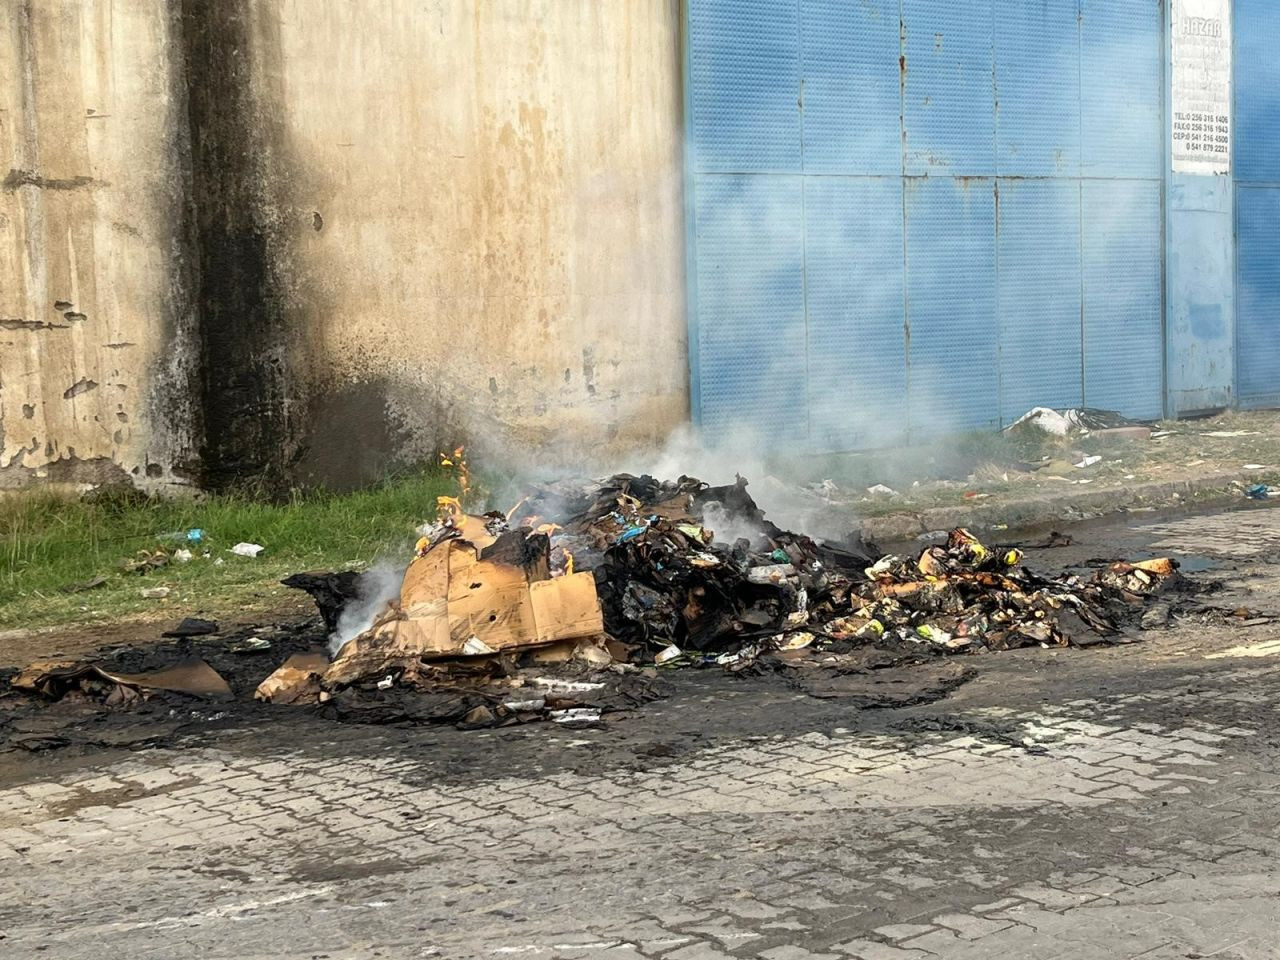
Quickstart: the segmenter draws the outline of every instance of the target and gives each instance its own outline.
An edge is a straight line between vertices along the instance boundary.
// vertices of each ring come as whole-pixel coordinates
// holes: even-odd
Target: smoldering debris
[[[824,541],[778,527],[756,506],[745,480],[714,487],[689,476],[670,481],[623,474],[600,481],[537,486],[507,512],[468,514],[458,499],[443,498],[393,590],[385,573],[303,573],[282,581],[313,596],[325,630],[274,635],[267,628],[212,638],[184,628],[170,663],[199,654],[231,677],[229,689],[243,709],[308,708],[330,719],[380,723],[449,723],[468,729],[546,721],[593,726],[669,693],[672,670],[710,667],[744,678],[771,675],[812,696],[860,707],[899,706],[941,698],[975,674],[967,655],[1030,647],[1086,646],[1134,641],[1153,609],[1172,610],[1185,601],[1186,584],[1173,561],[1110,562],[1096,571],[1045,576],[1027,568],[1019,548],[988,546],[963,528],[910,556],[877,556],[859,543]],[[137,663],[119,655],[109,664],[63,664],[13,685],[48,699],[79,697],[112,707],[175,694],[175,689],[126,671]],[[325,648],[333,635],[343,640],[334,652]],[[349,636],[356,620],[369,627]]]

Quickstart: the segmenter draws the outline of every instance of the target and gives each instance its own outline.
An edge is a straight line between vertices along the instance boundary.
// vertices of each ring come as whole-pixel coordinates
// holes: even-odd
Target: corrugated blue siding
[[[1000,351],[1000,408],[1004,422],[1011,422],[1033,406],[1078,407],[1082,400],[1082,314],[1081,307],[1080,186],[1076,180],[999,181],[998,234],[998,292]]]
[[[1237,179],[1241,181],[1280,183],[1280,4],[1273,0],[1236,0],[1236,22],[1235,59],[1236,137],[1235,160]]]
[[[997,163],[1000,176],[1079,176],[1080,164],[1080,29],[1078,0],[996,0],[995,20],[997,95]]]
[[[994,193],[991,179],[958,181],[948,177],[906,180],[907,256],[907,314],[909,326],[910,418],[913,437],[995,426],[998,422]]]
[[[906,435],[906,418],[900,415],[901,400],[907,390],[903,316],[902,182],[900,178],[846,178],[822,177],[807,180],[805,201],[810,431],[815,451],[846,450],[901,441]]]
[[[992,11],[991,0],[940,3],[935,0],[902,0],[902,15],[905,40],[905,68],[904,119],[906,134],[905,172],[909,175],[986,176],[994,171],[995,141]]]
[[[1082,185],[1084,306],[1084,400],[1088,406],[1116,410],[1134,418],[1159,418],[1163,411],[1163,327],[1161,311],[1161,186],[1160,182],[1085,180]]]
[[[1163,101],[1163,14],[1160,0],[1081,0],[1081,78],[1082,174],[1086,177],[1102,177],[1162,179],[1163,159],[1162,105]]]
[[[702,389],[701,424],[710,430],[727,429],[748,421],[766,437],[789,443],[805,433],[806,366],[803,251],[802,180],[796,176],[757,176],[709,175],[696,180],[695,226],[696,262],[699,298],[697,317],[700,348],[696,363]]]
[[[800,73],[799,64],[798,8],[796,0],[694,0],[689,7],[689,70],[691,86],[693,148],[698,172],[797,171],[801,169]]]
[[[1237,264],[1237,375],[1239,403],[1249,407],[1280,406],[1280,54],[1280,5],[1271,0],[1237,0],[1235,53],[1236,141],[1235,145]]]
[[[899,4],[898,0],[867,0],[851,5],[845,0],[800,0],[803,82],[804,170],[811,173],[900,175],[902,171],[901,140],[901,118]]]
[[[1237,340],[1241,346],[1237,358],[1238,388],[1241,402],[1250,406],[1280,406],[1280,188],[1241,186],[1237,192],[1238,251]]]
[[[688,50],[691,335],[694,415],[706,427],[724,430],[739,422],[761,425],[793,449],[846,450],[958,430],[998,426],[1035,405],[1094,403],[1142,415],[1158,415],[1163,396],[1161,329],[1163,12],[1155,0],[688,0]]]

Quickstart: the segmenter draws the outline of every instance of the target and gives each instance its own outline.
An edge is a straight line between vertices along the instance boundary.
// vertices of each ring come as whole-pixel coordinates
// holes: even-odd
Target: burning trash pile
[[[747,492],[745,480],[714,488],[688,476],[672,482],[621,474],[601,483],[553,485],[536,490],[509,512],[469,516],[458,501],[444,498],[440,521],[425,533],[404,576],[400,594],[367,630],[343,644],[330,662],[288,663],[259,687],[259,697],[277,702],[337,702],[338,708],[359,713],[363,699],[385,700],[392,690],[452,691],[442,711],[452,718],[464,707],[468,723],[498,722],[517,711],[581,720],[606,693],[634,703],[659,694],[655,668],[715,664],[732,671],[782,671],[819,696],[811,667],[845,675],[967,652],[1125,640],[1125,624],[1141,616],[1146,601],[1181,582],[1174,563],[1166,559],[1110,566],[1092,576],[1041,577],[1026,569],[1019,549],[991,549],[963,529],[912,558],[878,558],[781,529],[769,522]],[[358,593],[358,581],[324,574],[285,581],[313,593],[331,624],[342,597]],[[616,681],[601,685],[535,677],[529,696],[514,696],[529,672],[550,665]],[[460,683],[479,699],[457,699]],[[618,678],[633,681],[623,694]]]
[[[577,725],[667,694],[662,674],[679,666],[713,666],[740,674],[775,673],[811,695],[884,703],[883,690],[905,682],[905,703],[927,688],[937,697],[972,674],[956,654],[1125,640],[1151,600],[1183,583],[1171,560],[1111,564],[1091,575],[1041,576],[1027,569],[1019,549],[989,547],[961,528],[913,557],[869,557],[864,549],[817,540],[773,525],[748,494],[746,481],[715,487],[686,476],[672,482],[620,474],[602,482],[554,484],[538,488],[505,513],[468,514],[461,498],[440,498],[436,523],[425,528],[394,599],[331,654],[300,648],[274,671],[255,674],[256,699],[267,703],[317,706],[325,716],[374,722],[449,722],[472,728],[544,719]],[[161,691],[226,696],[226,685],[206,663],[185,663],[178,677],[128,674],[70,664],[34,666],[21,676],[21,689],[55,700],[69,689],[124,705]],[[361,574],[298,574],[283,582],[313,595],[330,632],[365,593]],[[917,679],[906,681],[887,668],[909,666]]]

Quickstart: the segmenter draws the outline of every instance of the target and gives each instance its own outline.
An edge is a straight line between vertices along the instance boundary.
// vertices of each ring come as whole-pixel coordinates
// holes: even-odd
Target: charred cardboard
[[[550,544],[543,534],[523,535],[523,543],[514,543],[505,534],[480,546],[458,537],[438,544],[410,564],[403,581],[399,606],[368,631],[345,644],[325,673],[324,686],[344,685],[395,666],[413,672],[421,659],[482,656],[598,636],[605,632],[593,574],[581,573],[550,579],[546,559]]]
[[[114,673],[92,663],[44,661],[32,664],[12,680],[12,687],[58,700],[87,679],[103,681],[145,692],[154,691],[175,692],[206,699],[229,700],[234,696],[226,681],[203,660],[188,659],[163,669],[141,674]]]
[[[329,666],[328,657],[322,653],[297,653],[288,658],[283,665],[262,681],[255,691],[255,699],[268,703],[281,704],[314,703],[318,701],[321,691],[320,680]]]

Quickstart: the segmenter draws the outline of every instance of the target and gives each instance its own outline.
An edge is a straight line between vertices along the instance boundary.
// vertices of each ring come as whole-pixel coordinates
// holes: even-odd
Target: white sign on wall
[[[1172,165],[1174,171],[1201,174],[1225,174],[1230,172],[1232,129],[1231,103],[1232,71],[1231,14],[1230,0],[1172,0]]]

